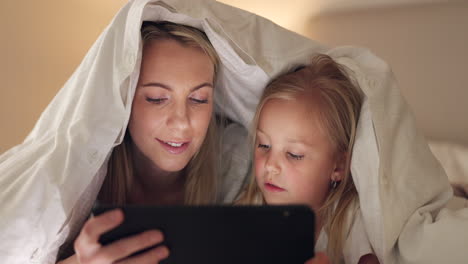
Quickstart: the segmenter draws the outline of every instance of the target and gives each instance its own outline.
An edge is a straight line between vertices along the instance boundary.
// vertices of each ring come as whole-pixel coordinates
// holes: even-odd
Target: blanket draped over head
[[[360,207],[367,235],[374,251],[382,263],[466,263],[468,256],[466,241],[468,237],[468,208],[452,211],[443,207],[453,194],[441,165],[435,160],[406,103],[402,97],[391,69],[384,61],[365,49],[354,47],[328,48],[316,42],[284,29],[261,17],[214,1],[198,0],[134,0],[124,6],[96,41],[77,69],[46,109],[25,141],[0,156],[0,263],[54,263],[58,248],[71,233],[76,231],[84,218],[76,217],[83,211],[89,212],[102,182],[101,169],[106,167],[107,159],[113,147],[121,143],[127,126],[141,61],[142,43],[140,33],[142,21],[169,21],[194,26],[205,32],[219,55],[222,63],[216,89],[224,93],[229,103],[216,105],[216,110],[224,113],[231,119],[247,127],[252,117],[263,88],[274,77],[295,65],[307,63],[313,54],[325,53],[350,69],[365,96],[352,161],[352,173],[360,198]]]

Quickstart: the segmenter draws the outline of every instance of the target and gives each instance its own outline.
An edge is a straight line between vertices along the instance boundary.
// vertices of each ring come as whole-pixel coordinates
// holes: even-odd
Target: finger
[[[105,233],[113,229],[119,225],[123,222],[124,217],[123,213],[121,209],[115,209],[110,211],[89,219],[81,231],[84,232],[85,238],[89,240],[89,242],[97,242],[100,236]]]
[[[107,212],[95,217],[93,217],[86,221],[78,237],[75,241],[74,248],[79,257],[84,256],[90,256],[101,247],[98,241],[100,236],[104,233],[109,231],[121,224],[124,218],[123,212],[119,208],[111,211]]]
[[[154,230],[149,230],[151,231],[146,231],[140,234],[121,239],[117,241],[105,246],[97,253],[95,257],[99,260],[104,262],[115,261],[125,258],[139,251],[161,243],[163,240],[163,235],[160,231]]]
[[[329,258],[328,257],[325,253],[321,252],[317,252],[314,257],[306,262],[304,263],[307,264],[330,264]]]
[[[156,264],[160,261],[168,257],[169,255],[169,251],[167,247],[163,246],[158,246],[158,247],[149,251],[130,258],[125,259],[118,262],[116,263],[121,264],[129,264],[148,263],[154,263]]]

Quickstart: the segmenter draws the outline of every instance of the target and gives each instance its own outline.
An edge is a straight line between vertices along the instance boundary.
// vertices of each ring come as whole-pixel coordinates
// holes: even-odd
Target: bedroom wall
[[[32,128],[42,112],[77,67],[88,50],[119,9],[128,1],[124,0],[75,0],[71,1],[51,0],[40,1],[32,0],[19,1],[13,0],[1,0],[0,5],[0,62],[0,79],[2,83],[0,90],[0,120],[1,126],[0,153],[22,142]]]
[[[304,34],[329,45],[357,45],[367,47],[390,64],[399,82],[402,93],[413,110],[418,125],[429,139],[448,140],[468,144],[468,83],[466,78],[468,74],[468,1],[440,3],[416,6],[354,11],[323,15],[310,19]]]
[[[427,4],[402,8],[391,7],[364,11],[342,11],[338,13],[328,12],[324,15],[312,17],[302,15],[298,16],[292,15],[303,7],[291,5],[280,8],[263,8],[258,2],[226,0],[230,4],[258,13],[290,29],[331,45],[353,44],[366,46],[389,62],[398,78],[404,95],[414,110],[419,125],[430,138],[455,140],[468,144],[468,106],[468,90],[463,77],[468,75],[468,34],[466,30],[468,23],[468,3]],[[0,153],[20,143],[27,135],[46,106],[72,73],[95,40],[126,0],[90,0],[68,1],[51,0],[43,1],[28,0],[24,1],[0,1],[0,29],[3,33],[0,38],[0,77],[3,83],[0,89],[0,120],[2,127],[0,141]]]

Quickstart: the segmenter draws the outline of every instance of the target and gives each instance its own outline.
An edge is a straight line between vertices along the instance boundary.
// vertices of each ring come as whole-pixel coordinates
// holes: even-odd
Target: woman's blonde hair
[[[215,202],[217,185],[216,176],[216,172],[219,165],[215,155],[219,152],[219,144],[218,127],[213,113],[203,142],[199,150],[190,161],[185,169],[186,175],[184,198],[184,204],[207,204]],[[131,150],[132,139],[127,129],[122,143],[114,148],[109,161],[107,174],[100,192],[98,199],[103,202],[122,205],[128,201],[128,196],[131,189],[134,175],[133,158]],[[217,74],[219,67],[219,59],[215,50],[209,41],[205,33],[193,27],[167,22],[144,22],[141,29],[142,40],[144,44],[151,41],[166,40],[174,40],[185,46],[202,49],[211,60],[214,66],[214,78],[213,83],[215,83]]]
[[[316,214],[323,219],[324,227],[329,237],[327,249],[329,255],[334,263],[341,261],[342,257],[343,242],[346,234],[344,226],[348,218],[348,210],[358,199],[357,191],[353,182],[350,170],[351,158],[362,101],[360,90],[348,76],[345,68],[326,55],[319,54],[313,57],[310,64],[294,71],[278,77],[268,84],[261,97],[253,120],[251,138],[255,152],[256,132],[261,111],[268,100],[277,99],[294,100],[305,93],[314,92],[321,104],[319,116],[320,116],[321,125],[325,130],[338,153],[345,153],[345,172],[342,181],[334,188],[330,187],[330,193],[323,205]],[[255,175],[252,175],[245,191],[241,196],[238,202],[240,204],[259,204],[264,203],[261,192],[256,183]]]

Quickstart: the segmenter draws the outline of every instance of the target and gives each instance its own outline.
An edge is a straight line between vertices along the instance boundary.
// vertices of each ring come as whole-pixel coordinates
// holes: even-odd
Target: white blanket
[[[58,246],[78,225],[81,218],[73,216],[90,207],[100,186],[99,169],[105,167],[106,160],[113,146],[121,142],[128,121],[141,58],[140,24],[144,20],[166,20],[195,26],[205,31],[221,58],[222,65],[217,87],[228,96],[229,102],[217,105],[217,111],[223,111],[236,121],[246,126],[250,121],[264,85],[273,77],[293,65],[307,62],[311,55],[318,52],[327,53],[353,70],[366,98],[360,122],[352,169],[360,197],[363,220],[370,242],[381,263],[466,263],[468,255],[464,242],[468,236],[468,209],[453,211],[441,209],[453,195],[445,173],[430,151],[397,87],[393,74],[386,63],[365,49],[350,47],[331,49],[281,28],[267,20],[250,13],[217,2],[198,0],[133,0],[122,8],[111,23],[100,36],[75,72],[43,113],[33,130],[23,143],[0,156],[0,263],[54,263]]]

